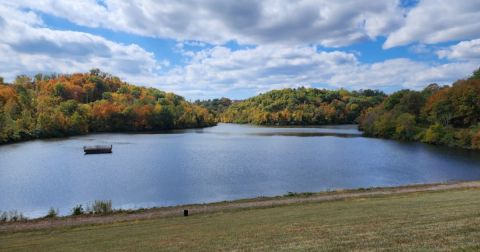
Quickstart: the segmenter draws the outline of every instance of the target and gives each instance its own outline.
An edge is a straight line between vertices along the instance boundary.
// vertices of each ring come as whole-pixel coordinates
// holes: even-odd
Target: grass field
[[[164,250],[190,250],[201,251],[224,250],[418,250],[480,250],[480,189],[468,189],[413,193],[352,199],[319,203],[304,203],[266,208],[246,209],[194,215],[187,217],[173,217],[95,225],[12,233],[0,233],[0,251],[14,251],[18,250],[37,251],[75,251],[96,250],[127,251]]]

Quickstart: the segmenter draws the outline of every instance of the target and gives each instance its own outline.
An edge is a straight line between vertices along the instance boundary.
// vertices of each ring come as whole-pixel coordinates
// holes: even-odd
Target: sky
[[[131,1],[109,0],[0,0],[0,75],[10,82],[19,74],[86,72],[93,68],[98,68],[133,84],[154,87],[179,94],[190,100],[224,97],[242,99],[274,89],[299,86],[335,89],[379,89],[388,93],[405,88],[419,90],[431,83],[450,84],[455,80],[467,77],[480,66],[480,0],[344,0],[340,1],[322,0],[201,0],[143,0]]]

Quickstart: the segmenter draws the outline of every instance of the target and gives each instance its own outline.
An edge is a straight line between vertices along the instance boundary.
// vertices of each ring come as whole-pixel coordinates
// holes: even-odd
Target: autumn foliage
[[[381,104],[364,112],[360,120],[360,128],[364,130],[366,134],[372,136],[417,141],[422,141],[427,143],[474,149],[480,149],[480,70],[477,70],[469,79],[457,81],[450,86],[440,86],[434,83],[421,91],[401,90],[391,95]]]
[[[18,76],[12,85],[0,83],[0,143],[37,138],[66,136],[70,135],[85,134],[91,132],[140,131],[149,131],[210,126],[215,124],[213,116],[207,109],[192,104],[186,101],[182,97],[155,89],[135,86],[122,81],[116,77],[94,69],[88,73],[79,73],[68,75],[36,75],[33,79],[27,76]]]
[[[381,103],[386,96],[383,92],[371,90],[364,90],[351,92],[346,90],[330,90],[301,87],[303,88],[275,90],[253,97],[244,101],[234,103],[230,106],[218,117],[221,122],[248,123],[263,125],[319,125],[332,124],[355,123],[363,110]]]
[[[381,137],[474,149],[480,149],[480,69],[474,72],[470,78],[458,81],[450,86],[442,86],[431,84],[421,91],[401,90],[387,96],[382,92],[373,90],[348,91],[343,89],[333,90],[302,88],[275,90],[241,101],[233,101],[227,98],[209,100],[190,103],[180,96],[155,89],[135,86],[124,82],[118,78],[102,72],[96,68],[87,73],[79,73],[68,75],[37,75],[33,78],[26,76],[18,76],[13,84],[5,84],[0,78],[0,143],[29,139],[84,134],[91,132],[111,132],[152,131],[169,129],[203,127],[213,125],[217,122],[244,123],[263,125],[316,125],[354,123],[359,123],[359,127],[367,136]]]

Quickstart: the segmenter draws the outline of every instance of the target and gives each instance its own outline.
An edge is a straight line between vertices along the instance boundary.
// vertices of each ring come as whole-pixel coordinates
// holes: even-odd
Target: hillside
[[[187,102],[183,97],[151,88],[134,86],[106,73],[94,69],[88,73],[80,73],[69,75],[36,75],[33,79],[26,76],[20,76],[11,84],[5,84],[0,78],[0,143],[11,142],[29,139],[84,134],[92,132],[115,132],[150,131],[211,126],[217,122],[238,123],[247,123],[259,125],[315,125],[359,123],[359,128],[369,136],[415,141],[480,150],[480,70],[475,71],[470,78],[457,81],[451,86],[440,86],[433,83],[421,91],[401,90],[388,96],[378,90],[364,90],[356,91],[303,88],[275,90],[240,101],[235,101],[225,98],[201,101],[197,100],[194,104]]]
[[[201,106],[205,108],[216,117],[217,120],[219,120],[220,115],[226,111],[229,106],[234,102],[228,98],[222,97],[223,98],[219,98],[204,100],[197,100],[193,103],[200,106]]]
[[[385,96],[384,92],[369,90],[355,91],[339,90],[331,91],[327,89],[303,88],[292,89],[274,90],[248,99],[243,101],[234,103],[225,110],[219,117],[220,121],[232,123],[249,123],[261,125],[315,125],[336,124],[355,123],[363,110],[378,104],[384,100]]]
[[[433,83],[421,91],[401,90],[390,95],[384,102],[373,108],[367,109],[360,118],[360,129],[370,136],[389,138],[413,141],[419,141],[434,144],[473,149],[480,149],[480,68],[469,79],[457,81],[450,86],[440,86]]]
[[[69,75],[36,75],[33,79],[27,76],[20,76],[11,84],[0,83],[0,143],[11,142],[29,139],[84,134],[92,132],[145,131],[201,127],[216,125],[213,116],[206,109],[188,102],[182,97],[172,93],[168,93],[152,88],[138,87],[122,81],[117,77],[101,72],[96,68],[87,73],[77,73]]]

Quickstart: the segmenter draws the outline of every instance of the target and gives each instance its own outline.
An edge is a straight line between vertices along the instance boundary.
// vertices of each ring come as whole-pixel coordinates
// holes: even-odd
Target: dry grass
[[[227,250],[389,250],[480,250],[480,188],[468,189],[413,193],[352,199],[319,203],[301,203],[267,208],[235,210],[213,213],[200,214],[187,217],[173,217],[134,221],[128,221],[110,224],[58,228],[36,231],[0,234],[0,250],[57,251],[74,250],[83,251],[88,250],[137,251],[152,250],[187,250],[204,251]]]

